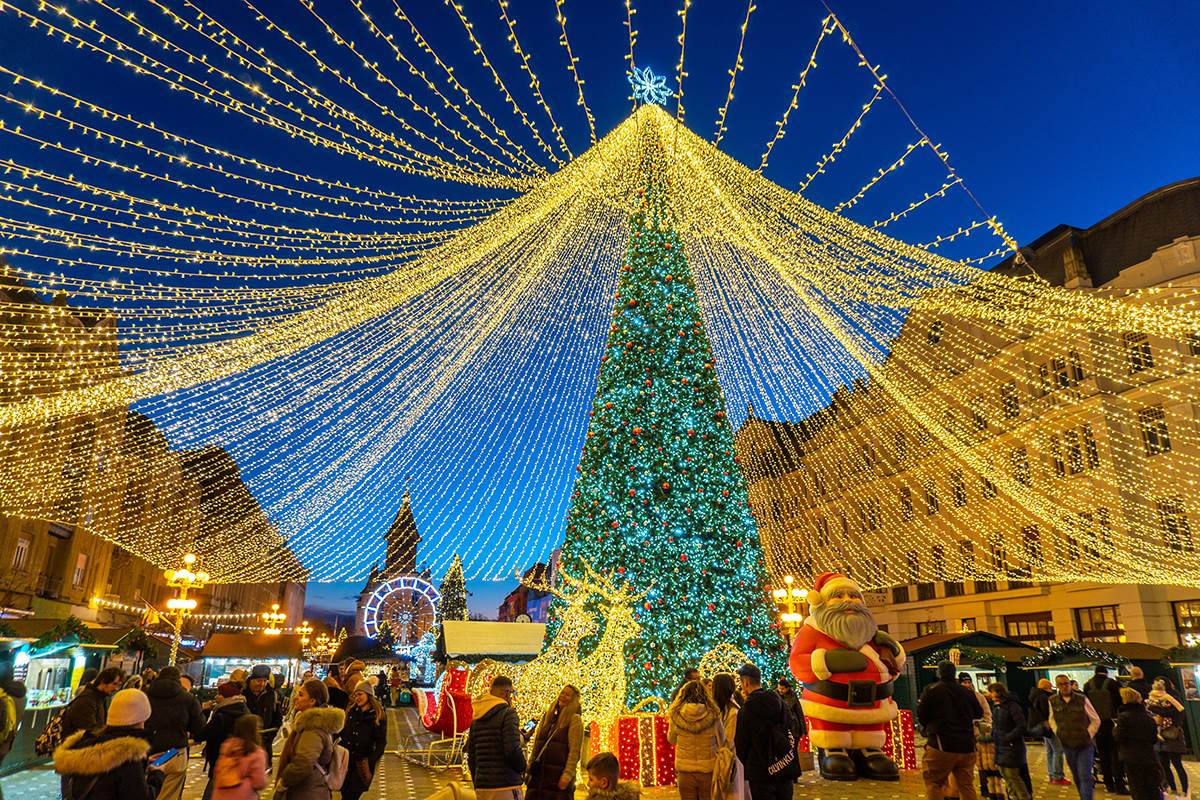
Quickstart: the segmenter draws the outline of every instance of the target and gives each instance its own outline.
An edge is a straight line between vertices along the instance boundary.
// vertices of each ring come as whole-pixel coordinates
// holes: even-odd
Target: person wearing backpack
[[[261,736],[261,721],[257,715],[251,713],[243,715],[236,720],[231,733],[222,744],[213,775],[214,788],[211,800],[257,800],[259,792],[269,784],[266,772],[267,759]]]
[[[331,800],[333,789],[340,789],[346,773],[348,754],[347,749],[335,744],[334,737],[345,725],[345,710],[329,706],[329,695],[325,684],[315,679],[309,679],[293,695],[293,707],[296,713],[291,732],[283,747],[276,769],[275,800]]]
[[[793,785],[800,772],[795,742],[791,730],[792,722],[783,700],[778,694],[762,687],[760,668],[748,662],[738,669],[741,692],[746,699],[738,713],[734,741],[737,758],[741,761],[752,800],[791,800]]]

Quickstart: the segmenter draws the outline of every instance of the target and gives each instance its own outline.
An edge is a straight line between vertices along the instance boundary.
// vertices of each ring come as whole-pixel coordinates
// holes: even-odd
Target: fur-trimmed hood
[[[140,731],[132,729],[107,729],[106,733],[116,734],[110,738],[106,736],[89,736],[89,741],[81,743],[87,732],[80,731],[68,736],[55,751],[53,758],[55,770],[60,774],[90,776],[103,775],[126,763],[146,759],[150,749],[150,742],[139,735]]]
[[[587,800],[640,800],[641,795],[640,788],[637,784],[630,782],[619,782],[615,788],[603,790],[597,789],[589,789],[587,797]]]
[[[305,730],[322,730],[333,735],[342,730],[345,722],[345,713],[342,709],[326,706],[313,708],[300,712],[296,717],[292,729],[297,732]]]
[[[670,717],[676,728],[691,734],[701,734],[711,729],[718,718],[708,706],[697,703],[679,703],[670,709]]]

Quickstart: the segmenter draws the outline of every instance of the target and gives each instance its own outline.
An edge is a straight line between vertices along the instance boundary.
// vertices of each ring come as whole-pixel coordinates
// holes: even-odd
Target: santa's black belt
[[[818,695],[845,702],[852,708],[869,706],[878,701],[892,697],[894,689],[893,682],[878,683],[873,680],[851,680],[847,683],[841,683],[830,680],[823,680],[816,682],[803,684],[806,690]]]

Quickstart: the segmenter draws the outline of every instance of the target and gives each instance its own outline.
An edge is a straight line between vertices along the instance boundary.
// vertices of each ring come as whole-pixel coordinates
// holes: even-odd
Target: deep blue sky
[[[1194,37],[1200,26],[1200,7],[1188,2],[918,3],[833,2],[834,9],[927,133],[949,151],[953,164],[988,211],[998,216],[1020,243],[1030,240],[1060,222],[1086,226],[1161,184],[1200,174],[1200,109],[1194,100],[1197,71]],[[477,190],[406,179],[344,162],[314,160],[311,150],[195,106],[149,82],[47,41],[8,13],[0,14],[0,63],[127,112],[190,132],[199,139],[294,162],[307,171],[433,196],[478,197]],[[754,166],[818,33],[823,7],[808,0],[759,0],[746,40],[745,59],[722,148]],[[871,94],[870,83],[835,36],[827,42],[766,175],[793,189]],[[626,115],[624,6],[619,0],[567,0],[568,27],[601,136]],[[695,0],[688,19],[685,95],[688,125],[710,137],[725,92],[745,2]],[[587,129],[564,64],[551,0],[512,0],[509,7],[547,95],[575,153],[587,147]],[[916,137],[890,103],[881,103],[833,171],[815,181],[808,197],[829,205],[845,198]],[[490,111],[503,115],[503,105],[465,47],[459,22],[441,2],[403,2],[424,33]],[[675,3],[636,1],[637,63],[674,77],[679,25]],[[503,39],[494,0],[467,0],[464,4],[485,47],[527,111],[536,109]],[[856,212],[862,220],[936,186],[929,161],[913,162],[902,180],[879,190],[876,209],[865,203]],[[961,201],[897,234],[914,242],[950,231],[973,217]],[[274,0],[260,5],[310,44],[329,42],[291,0]],[[356,583],[310,586],[309,604],[315,608],[352,609]],[[360,43],[369,39],[346,0],[318,0],[317,8]],[[404,477],[397,475],[386,503],[346,526],[381,533],[393,515]],[[471,582],[473,609],[491,615],[511,583]],[[200,3],[249,37],[256,29],[239,1]],[[311,71],[296,52],[263,37],[277,59],[305,75]],[[116,3],[166,32],[161,15],[141,0]],[[386,28],[400,32],[384,0],[365,3]],[[37,152],[27,160],[78,172],[79,164]],[[373,93],[377,87],[347,59],[338,63]],[[82,16],[105,18],[92,4],[71,3]],[[444,516],[446,509],[418,509],[418,517]],[[449,553],[429,551],[421,560],[443,561]],[[0,117],[21,122],[20,114],[6,106]],[[176,434],[176,443],[195,444]]]

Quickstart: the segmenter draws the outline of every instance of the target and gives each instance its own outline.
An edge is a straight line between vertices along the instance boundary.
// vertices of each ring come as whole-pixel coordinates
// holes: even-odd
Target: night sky
[[[1186,2],[931,3],[833,2],[832,6],[928,136],[948,149],[952,162],[988,213],[996,215],[1019,242],[1027,242],[1059,223],[1087,226],[1160,185],[1200,174],[1200,106],[1194,100],[1197,71],[1194,36],[1200,25],[1200,5]],[[303,169],[316,173],[309,149],[271,141],[244,140],[248,126],[231,126],[217,114],[194,113],[191,106],[121,69],[93,69],[94,61],[47,41],[8,13],[0,16],[0,63],[123,110],[192,132],[199,140],[263,147],[278,160],[304,159]],[[755,167],[819,31],[825,8],[807,0],[759,0],[746,37],[744,60],[721,149]],[[782,145],[772,155],[767,177],[793,189],[871,96],[871,81],[838,40],[824,46]],[[618,0],[567,0],[565,7],[571,39],[600,136],[628,114],[624,4]],[[685,100],[687,125],[709,138],[725,94],[746,3],[694,0],[688,19]],[[552,106],[576,154],[587,147],[587,127],[558,40],[553,0],[511,0],[508,8]],[[808,198],[829,206],[847,197],[917,137],[889,100],[873,112],[835,170],[815,180]],[[456,17],[442,2],[401,2],[437,50],[490,111],[504,107],[472,56]],[[636,1],[637,64],[667,75],[672,86],[678,54],[678,3]],[[463,5],[496,65],[526,108],[534,108],[512,53],[505,48],[495,0],[464,0]],[[879,193],[880,208],[862,207],[860,220],[930,188],[915,163],[912,175]],[[358,584],[310,585],[309,607],[350,611]],[[310,42],[321,42],[325,32],[304,23],[292,0],[264,0],[259,5]],[[368,39],[348,0],[317,0],[316,5],[341,31]],[[470,582],[472,610],[491,616],[513,582]],[[914,241],[951,230],[970,219],[965,210],[946,208],[946,215],[899,235]],[[497,196],[400,177],[388,189],[438,196]],[[255,31],[241,2],[199,2],[220,18],[249,20],[238,30]],[[368,0],[364,7],[398,33],[388,0]],[[136,11],[143,21],[162,21],[149,2],[112,3]],[[378,509],[377,519],[350,521],[383,532],[394,507]],[[68,3],[81,14],[104,18],[87,3]],[[341,65],[374,92],[372,85],[347,61]],[[286,48],[275,47],[274,56],[291,67]],[[378,184],[378,173],[346,176]],[[4,107],[2,117],[19,122],[20,113]],[[33,9],[33,0],[18,0],[17,6]],[[393,499],[404,490],[400,477]]]

